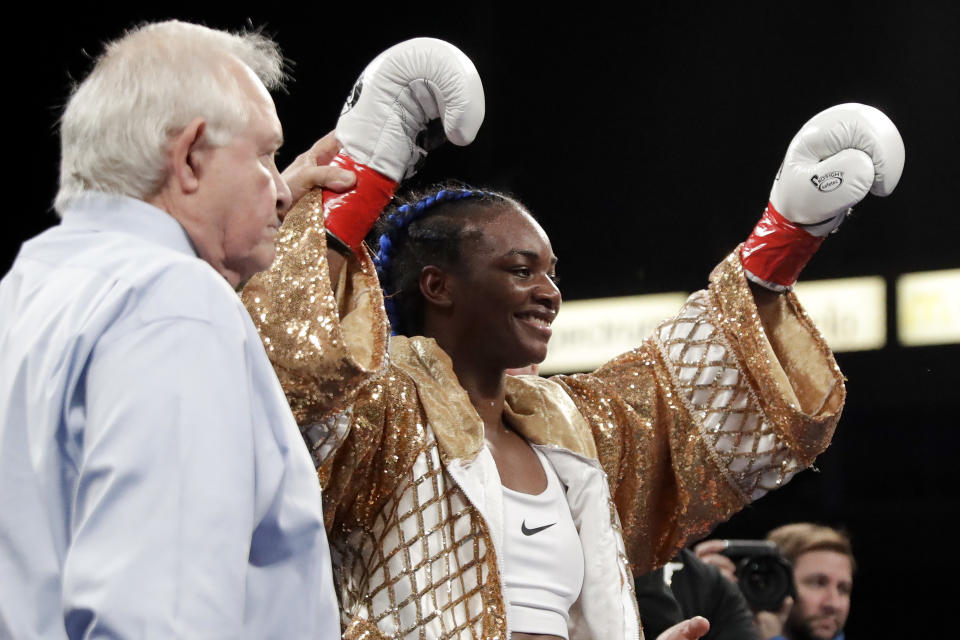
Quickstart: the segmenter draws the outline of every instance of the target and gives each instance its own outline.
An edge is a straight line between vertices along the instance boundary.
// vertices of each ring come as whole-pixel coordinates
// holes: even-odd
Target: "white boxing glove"
[[[805,227],[812,235],[823,236],[830,232],[846,214],[847,210],[862,200],[868,192],[881,196],[889,195],[898,184],[904,165],[904,146],[901,136],[892,121],[878,109],[865,105],[851,103],[834,106],[818,114],[806,123],[790,143],[780,171],[770,193],[770,203],[786,218]]]
[[[889,195],[895,188],[902,174],[905,156],[902,138],[892,121],[880,111],[867,105],[849,103],[830,108],[811,118],[791,141],[771,191],[767,209],[740,252],[747,278],[775,291],[789,290],[826,235],[838,227],[852,206],[861,201],[868,192],[883,196]]]
[[[427,152],[423,139],[427,134],[428,122],[439,120],[446,138],[455,144],[463,146],[473,141],[484,118],[485,107],[482,83],[474,65],[458,48],[441,40],[429,38],[415,38],[389,48],[372,61],[362,73],[346,102],[336,128],[336,136],[343,148],[333,163],[357,174],[357,187],[344,194],[324,193],[326,231],[355,251],[391,197],[399,182],[413,175]]]
[[[393,46],[374,59],[362,73],[344,107],[336,128],[336,136],[346,153],[355,160],[398,182],[415,174],[417,166],[427,151],[418,145],[418,137],[432,120],[440,119],[447,139],[462,147],[473,141],[484,118],[485,106],[482,83],[473,63],[456,47],[444,41],[431,38],[416,38]]]

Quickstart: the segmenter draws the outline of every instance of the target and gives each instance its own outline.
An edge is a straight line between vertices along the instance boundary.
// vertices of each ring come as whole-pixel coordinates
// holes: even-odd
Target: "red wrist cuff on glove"
[[[356,184],[352,190],[342,193],[323,190],[325,225],[327,231],[354,251],[358,252],[365,237],[393,196],[397,183],[367,166],[358,163],[341,151],[330,164],[351,171],[356,174]]]
[[[742,247],[740,253],[742,264],[750,279],[775,291],[785,291],[790,289],[797,280],[802,270],[825,238],[814,236],[785,218],[769,203],[763,215]]]

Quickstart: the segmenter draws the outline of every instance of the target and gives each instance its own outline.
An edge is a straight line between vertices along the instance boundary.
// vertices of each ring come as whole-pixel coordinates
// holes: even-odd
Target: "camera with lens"
[[[753,611],[779,611],[787,595],[796,598],[792,568],[789,562],[781,555],[777,546],[773,542],[762,540],[725,540],[726,548],[721,552],[734,562],[740,590]]]

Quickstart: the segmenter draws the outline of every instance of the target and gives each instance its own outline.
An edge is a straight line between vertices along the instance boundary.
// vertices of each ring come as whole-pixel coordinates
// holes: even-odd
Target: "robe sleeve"
[[[827,345],[793,294],[781,295],[766,316],[765,330],[739,260],[739,251],[735,251],[712,271],[708,289],[692,294],[675,318],[665,321],[641,347],[620,356],[590,374],[555,377],[589,423],[622,526],[628,556],[638,575],[666,563],[686,542],[707,534],[714,526],[810,465],[830,442],[845,398],[844,380]]]
[[[327,250],[320,190],[314,190],[301,199],[286,217],[277,240],[277,256],[270,269],[252,278],[243,289],[242,299],[254,321],[314,461],[323,491],[325,522],[329,530],[337,520],[347,527],[371,520],[393,485],[392,479],[426,446],[422,426],[426,422],[418,405],[393,400],[416,397],[416,391],[410,379],[388,365],[389,326],[375,269],[367,253],[346,263],[335,289],[331,287],[326,255]],[[421,436],[404,439],[401,433]],[[396,426],[385,434],[384,425]]]
[[[385,368],[389,326],[383,307],[383,300],[372,261],[365,253],[358,259],[349,259],[333,292],[327,262],[321,193],[318,189],[306,194],[287,215],[277,239],[277,255],[270,269],[253,277],[243,289],[242,298],[258,330],[299,424],[308,424],[349,408],[365,383],[377,376]]]

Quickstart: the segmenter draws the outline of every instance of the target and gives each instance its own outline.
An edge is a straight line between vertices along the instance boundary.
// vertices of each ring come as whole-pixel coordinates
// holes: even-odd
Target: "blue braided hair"
[[[423,267],[430,264],[448,268],[459,262],[463,241],[471,236],[465,227],[469,217],[464,215],[463,209],[516,202],[513,198],[496,192],[476,189],[463,185],[448,184],[436,186],[421,193],[411,193],[389,208],[377,225],[374,233],[379,233],[374,260],[384,296],[386,310],[394,335],[416,335],[422,331],[423,303],[419,288],[419,275]]]

